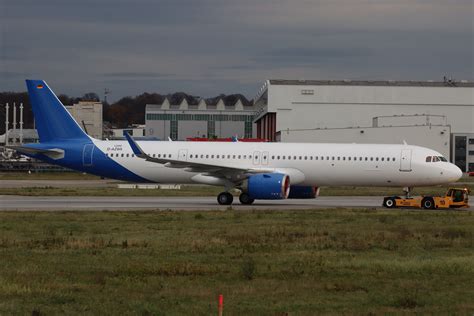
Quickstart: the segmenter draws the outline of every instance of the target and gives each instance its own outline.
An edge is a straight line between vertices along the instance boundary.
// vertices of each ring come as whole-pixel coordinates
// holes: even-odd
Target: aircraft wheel
[[[395,198],[391,197],[393,198],[389,198],[385,199],[384,204],[385,207],[390,208],[394,208],[396,204],[396,202]]]
[[[239,197],[239,200],[241,204],[248,205],[252,204],[255,200],[251,198],[250,198],[249,194],[245,193],[241,193]]]
[[[220,205],[231,205],[233,201],[233,195],[228,192],[222,192],[217,196],[217,200]]]
[[[435,204],[433,199],[431,198],[427,198],[423,199],[422,203],[422,207],[425,209],[433,209],[435,208]]]

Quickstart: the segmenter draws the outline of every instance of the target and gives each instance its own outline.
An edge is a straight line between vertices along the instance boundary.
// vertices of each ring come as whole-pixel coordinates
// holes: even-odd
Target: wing
[[[164,158],[156,158],[151,156],[144,152],[138,144],[128,133],[124,133],[127,140],[132,149],[133,153],[138,157],[151,162],[162,164],[166,167],[173,168],[179,168],[189,172],[202,173],[206,175],[221,177],[228,179],[232,181],[238,180],[240,181],[248,177],[249,175],[259,173],[271,173],[275,170],[266,168],[242,168],[234,167],[218,164],[212,164]]]

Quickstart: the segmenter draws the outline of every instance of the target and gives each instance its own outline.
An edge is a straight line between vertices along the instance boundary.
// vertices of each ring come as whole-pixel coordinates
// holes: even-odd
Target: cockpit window
[[[441,156],[438,157],[440,161],[447,162],[447,159],[445,157]]]
[[[431,156],[427,156],[426,158],[426,162],[431,162],[432,158]]]
[[[433,156],[432,158],[432,162],[436,162],[440,161],[438,157],[437,156]]]

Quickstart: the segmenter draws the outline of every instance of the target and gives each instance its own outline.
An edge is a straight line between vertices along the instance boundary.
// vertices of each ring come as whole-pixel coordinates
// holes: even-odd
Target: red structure
[[[211,138],[213,139],[206,138],[202,138],[197,137],[193,138],[189,138],[185,139],[188,141],[205,142],[231,142],[234,140],[231,138]],[[256,138],[241,138],[243,139],[238,139],[239,142],[266,142],[270,141],[268,139]]]
[[[276,141],[276,113],[273,113],[269,112],[257,120],[256,124],[257,126],[257,138],[262,138],[272,142]]]

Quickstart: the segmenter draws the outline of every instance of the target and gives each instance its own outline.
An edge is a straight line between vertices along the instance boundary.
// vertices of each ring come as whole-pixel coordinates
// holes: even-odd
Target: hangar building
[[[474,171],[474,82],[445,80],[441,82],[427,81],[357,81],[345,80],[339,81],[317,80],[267,80],[255,98],[255,106],[258,110],[255,120],[258,138],[266,138],[272,141],[293,142],[380,143],[407,143],[431,148],[440,152],[465,171]]]
[[[253,121],[255,114],[255,109],[252,102],[243,98],[239,98],[233,95],[209,99],[198,99],[187,96],[181,96],[178,98],[165,98],[161,104],[147,104],[145,111],[145,133],[147,137],[166,139],[169,137],[174,140],[184,140],[195,137],[214,138],[226,138],[237,136],[240,138],[252,138],[256,135]]]

